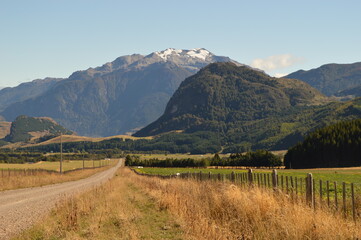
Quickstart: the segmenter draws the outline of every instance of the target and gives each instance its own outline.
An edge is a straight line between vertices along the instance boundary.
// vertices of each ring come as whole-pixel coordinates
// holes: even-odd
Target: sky
[[[235,0],[181,0],[97,0],[0,0],[0,87],[15,86],[23,82],[49,77],[60,77],[65,78],[75,71],[103,65],[121,56],[136,53],[145,55],[169,48],[185,49],[204,48],[217,55],[229,57],[239,62],[262,69],[272,76],[281,76],[301,69],[308,70],[329,63],[352,63],[361,61],[361,1],[357,0],[304,0],[300,1],[288,0],[255,0],[251,1]]]

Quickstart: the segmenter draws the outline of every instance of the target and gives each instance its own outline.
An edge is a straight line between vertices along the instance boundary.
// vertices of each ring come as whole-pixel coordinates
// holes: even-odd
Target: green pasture
[[[42,162],[32,163],[14,164],[0,163],[0,169],[39,169],[52,170],[59,171],[60,167],[60,162],[58,161],[56,162]],[[67,171],[82,168],[83,166],[83,161],[81,160],[63,160],[62,164],[63,168],[63,171]],[[104,165],[106,162],[109,163],[109,160],[94,160],[94,162],[91,160],[84,160],[84,165],[86,168],[93,167],[93,163],[95,167],[101,166],[99,165]]]
[[[298,170],[290,169],[276,169],[279,175],[289,176],[301,178],[305,178],[307,175],[307,173],[312,173],[315,180],[319,180],[326,181],[331,181],[351,183],[361,183],[361,168],[338,168],[336,169],[302,169]],[[171,175],[176,173],[197,172],[202,172],[207,173],[209,172],[217,174],[219,173],[224,174],[229,174],[234,171],[235,173],[246,172],[248,171],[245,169],[233,169],[217,168],[219,169],[211,168],[149,168],[146,167],[142,168],[138,168],[137,171],[144,173],[150,174]],[[265,169],[254,169],[253,172],[258,173],[271,173],[273,170]]]
[[[319,181],[322,180],[322,191],[325,198],[326,186],[326,181],[329,181],[329,190],[332,194],[334,191],[334,182],[338,183],[337,184],[337,193],[339,194],[339,198],[341,197],[342,189],[342,182],[345,182],[347,185],[346,191],[348,196],[350,193],[350,183],[355,183],[355,192],[361,196],[361,168],[339,168],[335,169],[301,169],[297,170],[291,169],[277,169],[279,177],[279,182],[282,175],[284,179],[284,186],[286,186],[286,176],[294,178],[298,178],[298,187],[300,187],[301,179],[303,177],[303,191],[305,188],[305,182],[304,180],[308,173],[312,173],[315,180],[315,190],[318,194],[320,189]],[[146,168],[135,168],[138,172],[150,174],[170,175],[178,173],[197,172],[209,173],[216,174],[220,173],[223,174],[229,174],[233,172],[238,173],[244,173],[249,170],[243,169],[227,169],[221,168],[217,169],[213,168]],[[256,173],[270,173],[273,171],[269,169],[254,169],[253,172]],[[291,185],[290,180],[289,182],[289,187]]]
[[[168,158],[177,159],[185,159],[189,158],[196,159],[210,158],[214,157],[214,154],[201,154],[197,155],[187,154],[130,154],[134,156],[139,156],[141,160],[148,159],[152,159],[156,158],[160,160],[164,160]],[[219,154],[220,157],[229,157],[229,154]]]

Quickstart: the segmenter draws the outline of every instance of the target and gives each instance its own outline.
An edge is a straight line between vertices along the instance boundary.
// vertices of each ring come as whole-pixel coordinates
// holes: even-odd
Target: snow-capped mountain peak
[[[198,58],[204,60],[206,60],[207,57],[213,55],[212,53],[211,53],[207,50],[203,48],[197,48],[189,50],[185,50],[170,48],[167,49],[162,51],[156,52],[154,53],[166,61],[172,56],[184,56],[194,58]]]
[[[190,50],[185,53],[191,57],[198,58],[205,60],[209,55],[214,55],[207,50],[203,48],[196,48],[191,50]]]

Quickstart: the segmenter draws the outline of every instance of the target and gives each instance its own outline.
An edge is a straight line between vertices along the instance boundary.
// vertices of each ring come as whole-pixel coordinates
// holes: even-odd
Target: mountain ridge
[[[192,134],[201,131],[208,131],[218,134],[218,138],[225,151],[236,152],[262,148],[277,150],[284,149],[296,143],[309,131],[337,120],[345,118],[353,119],[361,117],[361,111],[359,111],[360,99],[348,103],[334,102],[301,80],[282,78],[273,78],[267,75],[248,68],[239,67],[229,63],[213,63],[204,68],[194,75],[186,79],[180,86],[168,103],[164,114],[157,120],[133,135],[137,137],[151,136],[179,130],[184,132],[179,134]]]
[[[345,64],[338,64],[334,63],[330,64],[326,64],[319,67],[307,71],[303,70],[300,70],[287,75],[286,78],[293,78],[301,80],[309,84],[317,89],[321,92],[328,96],[335,95],[339,92],[351,88],[356,87],[361,85],[361,62],[355,62],[357,63]]]
[[[106,63],[101,66],[81,71],[77,71],[37,96],[13,103],[0,112],[6,120],[11,121],[20,115],[39,116],[49,116],[67,128],[86,136],[108,136],[122,134],[134,131],[133,129],[140,128],[157,119],[163,112],[167,102],[182,81],[213,61],[234,61],[227,57],[216,56],[208,51],[202,50],[208,52],[206,58],[178,56],[174,54],[166,61],[157,54],[152,53],[145,56],[138,54],[129,55],[120,57],[111,62]],[[185,53],[196,52],[199,50],[181,50]]]

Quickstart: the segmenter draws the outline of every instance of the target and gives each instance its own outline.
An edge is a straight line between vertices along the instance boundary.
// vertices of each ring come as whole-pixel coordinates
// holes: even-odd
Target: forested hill
[[[65,134],[73,134],[73,132],[66,129],[57,123],[53,120],[49,118],[38,118],[30,117],[22,115],[18,117],[12,122],[10,130],[10,134],[5,137],[5,141],[14,143],[15,142],[26,142],[34,138],[38,139],[41,138],[50,138],[60,134],[60,133]]]
[[[315,69],[307,70],[309,71],[300,70],[296,72],[290,74],[285,77],[289,78],[293,78],[301,80],[309,84],[324,94],[328,96],[335,95],[339,95],[344,90],[353,88],[361,85],[361,62],[350,64],[327,64]]]
[[[298,80],[288,79],[279,79],[273,78],[263,73],[244,67],[240,67],[230,63],[214,63],[202,69],[200,72],[184,81],[169,102],[164,113],[158,120],[136,133],[135,136],[144,136],[153,135],[174,130],[197,131],[195,130],[231,131],[236,128],[248,127],[244,124],[274,116],[293,107],[316,105],[327,101],[327,98],[304,82]]]
[[[361,117],[360,105],[361,99],[356,99],[349,102],[332,102],[326,97],[307,84],[298,80],[282,78],[273,78],[263,73],[247,68],[237,66],[231,63],[215,63],[207,66],[195,75],[188,78],[184,81],[168,103],[164,114],[156,121],[136,133],[135,136],[146,136],[159,134],[167,132],[180,130],[185,134],[190,134],[200,131],[207,131],[215,133],[225,151],[236,152],[262,148],[269,149],[285,149],[301,141],[308,132],[343,119],[353,119]]]
[[[285,157],[285,166],[289,168],[314,168],[337,167],[346,167],[361,166],[361,119],[350,121],[344,121],[315,131],[308,135],[303,142],[298,144],[290,149],[289,150]]]

